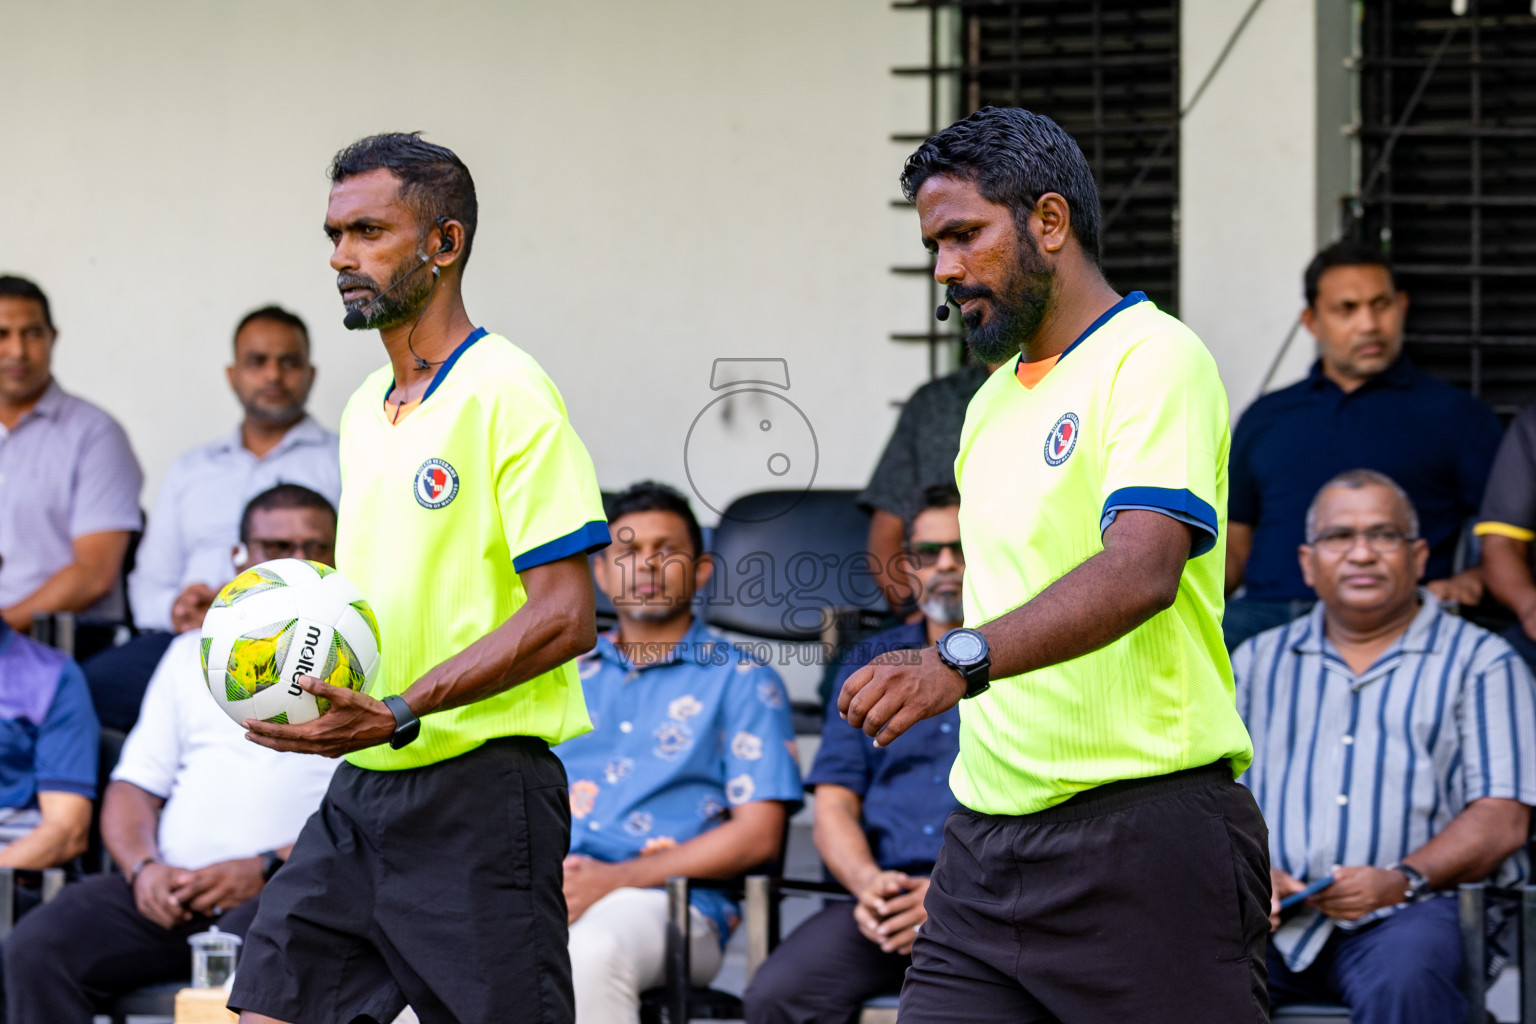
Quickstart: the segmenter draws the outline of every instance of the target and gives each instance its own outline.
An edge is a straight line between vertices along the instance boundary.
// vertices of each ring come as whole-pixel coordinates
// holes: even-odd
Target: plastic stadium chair
[[[886,602],[872,572],[873,562],[866,550],[869,516],[856,506],[857,490],[809,490],[797,496],[797,492],[767,491],[745,495],[728,505],[714,534],[711,549],[717,563],[703,599],[705,619],[716,627],[769,640],[820,641],[830,611],[841,608],[881,610]]]
[[[40,871],[33,871],[0,866],[0,942],[7,937],[21,913],[32,906],[49,901],[64,887],[67,872],[62,868],[51,868]]]

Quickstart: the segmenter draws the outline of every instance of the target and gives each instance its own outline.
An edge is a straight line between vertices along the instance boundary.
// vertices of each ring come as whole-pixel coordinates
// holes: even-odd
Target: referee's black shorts
[[[1255,1024],[1268,1020],[1265,959],[1270,891],[1266,825],[1248,790],[1233,782],[1226,762],[1150,779],[1112,783],[1081,794],[1056,807],[1027,816],[990,816],[962,809],[951,814],[925,902],[929,919],[921,926],[900,999],[899,1024],[1126,1024]]]
[[[230,1005],[295,1024],[346,1024],[358,1018],[388,1023],[409,1003],[424,1024],[474,1024],[510,1021],[571,1024],[574,1014],[562,865],[569,846],[569,802],[564,768],[542,740],[518,737],[493,740],[464,755],[423,768],[372,772],[345,763],[338,769],[321,807],[305,826],[288,861],[266,886],[240,958]]]

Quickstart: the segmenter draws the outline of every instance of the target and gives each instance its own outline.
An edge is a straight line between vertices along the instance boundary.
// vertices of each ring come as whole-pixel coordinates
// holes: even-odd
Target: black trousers
[[[760,967],[744,996],[746,1024],[849,1024],[857,1021],[862,1003],[873,996],[899,992],[911,956],[884,952],[861,933],[853,916],[854,901],[839,901],[830,904],[798,926]]]
[[[101,727],[128,732],[136,722],[148,683],[154,671],[174,637],[171,632],[149,631],[137,636],[120,646],[108,648],[85,661],[82,666]]]
[[[1265,972],[1270,887],[1266,827],[1253,799],[1222,764],[1161,777],[1107,784],[1033,816],[988,816],[963,809],[952,814],[924,904],[929,916],[919,934],[901,997],[900,1024],[1123,1024],[1254,1024],[1268,1020]]]
[[[408,1002],[424,1024],[572,1024],[574,1008],[562,863],[570,844],[569,794],[563,765],[542,740],[504,736],[454,758],[419,768],[374,772],[343,763],[318,810],[306,823],[289,859],[263,891],[262,907],[247,936],[229,1004],[293,1024],[337,1024],[359,1019],[391,1022]]]
[[[117,996],[148,984],[189,978],[192,955],[186,939],[216,923],[221,930],[243,936],[257,910],[258,898],[253,898],[223,914],[217,921],[199,916],[188,923],[168,930],[142,916],[137,910],[130,887],[123,875],[100,875],[66,886],[54,899],[26,915],[3,944],[6,1020],[11,1024],[90,1024],[96,1011]]]

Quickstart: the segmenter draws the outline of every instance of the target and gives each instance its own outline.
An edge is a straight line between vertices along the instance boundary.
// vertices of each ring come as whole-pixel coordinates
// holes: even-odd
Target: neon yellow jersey
[[[989,691],[963,702],[960,750],[950,782],[960,803],[985,814],[1027,814],[1058,804],[1076,793],[1111,781],[1160,775],[1229,758],[1236,778],[1252,759],[1252,744],[1235,708],[1233,678],[1222,635],[1227,467],[1230,437],[1227,399],[1211,355],[1188,328],[1134,291],[1097,319],[1031,390],[1010,371],[993,373],[969,404],[955,471],[962,495],[960,523],[967,563],[964,592],[967,625],[983,624],[1020,606],[1103,548],[1102,533],[1121,510],[1153,509],[1192,525],[1200,538],[1182,574],[1174,605],[1100,651],[1023,675],[994,681]]]
[[[403,692],[425,673],[501,625],[528,600],[518,575],[523,570],[607,545],[609,536],[592,461],[569,421],[562,398],[539,364],[505,338],[477,329],[445,362],[412,415],[392,425],[383,404],[394,383],[389,365],[371,374],[349,400],[341,421],[342,490],[336,550],[337,567],[357,585],[375,612],[381,641],[381,670],[369,693],[378,698]],[[390,770],[423,766],[464,754],[492,738],[512,735],[540,737],[554,745],[591,729],[574,664],[570,662],[507,690],[467,706],[424,716],[418,740],[398,751],[379,745],[346,755],[350,762],[365,769]]]

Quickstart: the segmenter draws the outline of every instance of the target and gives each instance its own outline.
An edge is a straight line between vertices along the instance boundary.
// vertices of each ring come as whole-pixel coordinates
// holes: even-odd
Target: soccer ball
[[[299,687],[296,677],[308,674],[330,684],[366,692],[377,675],[380,659],[379,632],[374,613],[353,583],[334,569],[312,561],[290,558],[267,561],[242,572],[219,592],[204,620],[200,650],[202,668],[212,696],[236,723],[252,718],[268,722],[301,724],[324,714],[331,704]]]

